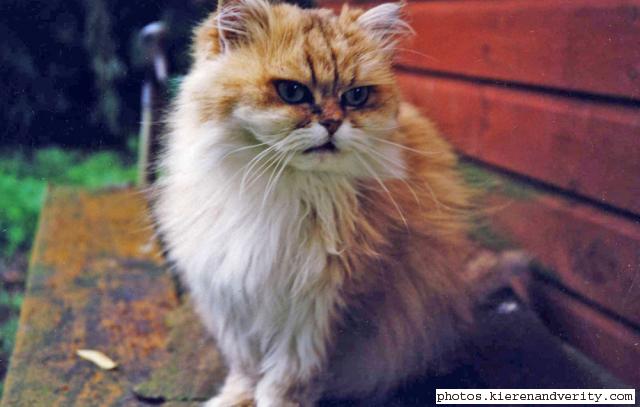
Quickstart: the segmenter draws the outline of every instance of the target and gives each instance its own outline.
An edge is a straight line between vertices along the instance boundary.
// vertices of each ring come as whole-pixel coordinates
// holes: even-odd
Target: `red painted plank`
[[[412,2],[406,7],[410,22],[417,35],[401,47],[407,50],[400,53],[401,64],[435,71],[606,95],[639,99],[640,95],[640,0],[532,0],[478,1],[466,0],[462,1],[444,1]],[[364,7],[378,2],[358,3]]]
[[[398,79],[406,99],[417,105],[440,126],[443,132],[459,150],[466,154],[495,165],[526,175],[622,209],[640,213],[640,108],[588,101],[488,85],[484,85],[405,72],[399,72]]]
[[[640,333],[619,323],[578,301],[564,294],[556,288],[538,281],[533,281],[530,294],[533,301],[553,332],[610,370],[624,381],[635,387],[640,386]]]
[[[503,208],[494,212],[493,219],[496,228],[507,235],[515,242],[534,254],[540,261],[553,271],[558,281],[576,292],[634,323],[640,325],[640,222],[629,220],[605,213],[580,203],[546,195],[536,195],[529,199],[511,200],[503,206],[501,202],[497,207]]]

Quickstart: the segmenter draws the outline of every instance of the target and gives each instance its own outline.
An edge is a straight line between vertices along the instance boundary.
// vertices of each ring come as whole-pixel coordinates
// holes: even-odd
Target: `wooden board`
[[[211,394],[221,379],[210,372],[203,373],[198,364],[212,361],[207,352],[215,351],[212,347],[196,353],[202,360],[187,356],[199,348],[199,340],[189,340],[186,351],[175,345],[169,348],[171,333],[176,323],[167,320],[179,304],[172,278],[162,267],[163,262],[147,216],[146,202],[140,194],[131,190],[122,190],[93,193],[57,187],[49,192],[42,215],[29,270],[27,288],[14,350],[2,400],[2,406],[84,406],[141,405],[133,392],[134,386],[149,379],[159,369],[175,378],[163,384],[171,396],[172,383],[182,383],[181,393],[204,399]],[[115,370],[105,371],[76,356],[77,349],[100,350],[119,364]],[[219,363],[208,363],[211,370],[221,369]],[[198,331],[197,324],[190,323],[191,331]],[[184,364],[169,363],[175,359],[182,360]],[[184,357],[174,357],[175,352],[181,353]],[[178,374],[183,381],[174,380]]]
[[[535,0],[467,1],[448,1],[410,2],[406,8],[409,20],[416,33],[415,38],[402,44],[400,64],[432,71],[553,88],[635,99],[640,99],[640,0]],[[366,7],[380,2],[356,2],[360,6]],[[320,4],[336,6],[336,2],[329,1]]]
[[[497,166],[532,177],[609,205],[640,214],[640,108],[603,103],[589,102],[576,99],[511,89],[507,87],[473,84],[463,81],[438,78],[401,71],[397,77],[406,99],[420,107],[422,111],[434,120],[444,133],[461,152]]]
[[[498,230],[532,253],[553,272],[556,279],[565,286],[640,327],[640,223],[596,210],[586,205],[556,197],[538,194],[528,199],[506,199],[502,197],[494,202],[493,222]]]
[[[169,315],[166,322],[171,329],[166,344],[167,356],[160,367],[155,369],[148,379],[139,383],[133,388],[133,392],[140,398],[151,402],[163,402],[163,406],[171,402],[197,402],[202,403],[217,393],[226,376],[227,371],[213,339],[206,331],[193,311],[191,301],[184,301],[182,305]]]
[[[637,389],[640,385],[640,332],[636,331],[614,321],[593,309],[565,294],[557,288],[533,278],[530,294],[534,305],[546,321],[553,332],[569,342],[594,360],[609,368],[614,373],[623,380]]]

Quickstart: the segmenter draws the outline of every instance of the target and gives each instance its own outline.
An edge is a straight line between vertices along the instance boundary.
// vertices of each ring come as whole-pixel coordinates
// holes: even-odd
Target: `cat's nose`
[[[326,128],[328,132],[330,137],[335,133],[340,126],[342,122],[342,120],[334,119],[324,119],[319,122],[320,124]]]

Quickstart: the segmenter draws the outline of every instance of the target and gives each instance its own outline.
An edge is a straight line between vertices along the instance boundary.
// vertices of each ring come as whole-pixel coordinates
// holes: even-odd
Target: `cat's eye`
[[[309,89],[305,86],[297,82],[285,80],[275,81],[275,86],[279,96],[285,102],[291,104],[297,104],[309,102],[313,102],[313,97]]]
[[[364,86],[362,87],[357,87],[349,90],[342,95],[342,101],[343,105],[347,106],[356,107],[360,107],[364,105],[368,99],[370,92],[370,87]]]

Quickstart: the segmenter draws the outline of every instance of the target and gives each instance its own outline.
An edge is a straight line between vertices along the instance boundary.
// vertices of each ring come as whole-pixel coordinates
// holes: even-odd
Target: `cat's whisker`
[[[276,154],[268,159],[262,165],[261,163],[260,167],[254,172],[259,173],[252,178],[247,186],[247,188],[252,185],[261,177],[272,167],[273,167],[275,163],[277,167],[278,158],[281,154],[278,152]],[[289,143],[285,138],[276,143],[272,146],[274,150],[278,151],[283,145]]]
[[[276,165],[278,161],[279,153],[275,152],[277,153],[273,154],[262,163],[259,167],[257,167],[253,174],[252,174],[246,179],[249,181],[245,188],[250,188],[254,184],[264,175],[266,174],[268,170]]]
[[[268,156],[269,152],[272,148],[271,147],[259,153],[254,157],[246,164],[231,177],[233,178],[240,173],[244,174],[243,175],[240,184],[241,190],[244,189],[244,185],[245,185],[248,178],[249,177],[254,166],[258,164],[262,159]]]
[[[276,148],[276,145],[273,145],[259,153],[254,157],[232,177],[240,173],[244,173],[243,174],[240,184],[240,188],[241,194],[245,190],[245,186],[247,181],[250,176],[253,169],[262,159],[268,156],[270,152]]]
[[[282,167],[278,170],[278,163],[274,172],[272,173],[267,183],[267,187],[265,195],[265,199],[269,194],[271,190],[277,183],[282,174],[289,163],[293,157],[293,154],[286,151],[281,155],[283,156],[282,163]],[[301,146],[305,144],[305,140],[297,140],[299,141],[294,141],[287,144],[288,149],[295,152],[296,148]],[[275,173],[275,178],[272,185],[272,178]]]
[[[286,147],[287,151],[282,151],[277,153],[257,170],[261,172],[253,178],[248,187],[263,175],[271,168],[275,169],[271,174],[267,182],[263,198],[263,208],[269,195],[279,180],[282,174],[293,156],[289,151],[295,151],[296,147],[304,144],[304,141],[300,140],[291,142],[285,138],[274,145],[278,147]]]
[[[409,151],[428,157],[430,156],[434,156],[440,154],[440,152],[426,151],[424,151],[416,149],[388,140],[379,137],[371,136],[370,134],[370,137],[376,140],[386,144],[390,145]]]
[[[456,210],[442,203],[438,198],[435,193],[435,192],[425,179],[422,184],[426,189],[439,210],[445,209],[450,211],[454,211]],[[393,163],[390,159],[377,151],[373,148],[369,146],[369,152],[376,155],[381,158],[390,163]],[[413,194],[418,204],[420,201],[415,191],[405,179],[401,178],[399,179],[404,182]],[[398,165],[397,162],[393,164]]]
[[[363,149],[379,157],[387,163],[393,166],[397,169],[405,170],[406,166],[402,162],[394,160],[386,156],[378,151],[372,146],[368,145],[361,141],[356,141],[354,144],[358,147]],[[381,163],[381,161],[377,160],[378,163]]]
[[[405,52],[417,55],[423,57],[427,58],[434,62],[441,62],[441,60],[431,55],[420,52],[415,50],[409,49],[408,48],[396,47],[396,50],[401,52]]]
[[[291,159],[292,155],[285,152],[282,155],[282,157],[274,172],[268,181],[266,190],[263,199],[263,207],[265,205],[273,187],[277,184],[289,162]],[[283,164],[278,171],[278,166],[281,162]]]
[[[248,183],[246,184],[248,188],[258,179],[264,174],[265,170],[269,167],[276,158],[278,153],[276,149],[273,149],[270,154],[268,154],[266,160],[259,164],[255,166],[255,170],[250,174],[248,174],[247,179]]]
[[[268,144],[263,142],[263,143],[254,144],[247,146],[241,147],[233,150],[227,153],[219,159],[221,160],[221,161],[225,159],[229,156],[238,152],[247,150],[248,149],[253,149],[262,146],[266,145]]]
[[[397,126],[397,125],[395,126],[376,127],[371,127],[367,126],[366,128],[372,130],[380,131],[380,130],[384,131],[393,130],[397,130],[403,127],[401,126]]]
[[[265,185],[265,193],[269,190],[272,181],[274,177],[277,172],[280,165],[288,152],[280,151],[274,155],[273,159],[273,163],[263,171],[264,174],[269,168],[273,168]]]
[[[423,181],[423,185],[426,187],[430,194],[438,209],[439,210],[446,209],[446,210],[455,212],[456,210],[442,203],[437,197],[434,190],[426,180],[425,178]]]
[[[405,165],[390,158],[385,156],[374,148],[363,143],[359,145],[370,153],[380,158],[370,157],[382,166],[386,165],[383,163],[385,162],[403,171],[407,170]],[[396,178],[397,179],[404,183],[412,194],[417,204],[420,204],[420,200],[417,194],[408,181],[403,177]]]
[[[263,194],[262,204],[261,207],[263,211],[266,204],[272,187],[272,183],[276,174],[277,174],[280,166],[284,160],[286,153],[280,151],[276,157],[274,169],[269,176],[268,180],[267,180]]]
[[[422,185],[427,191],[438,209],[439,210],[445,209],[449,211],[456,211],[455,209],[448,206],[442,203],[438,198],[434,190],[425,179],[422,184]],[[360,145],[368,149],[369,152],[379,157],[389,163],[393,165],[400,165],[394,162],[389,158],[385,156],[370,146],[365,145],[361,143]],[[398,178],[405,183],[410,190],[417,202],[419,203],[420,201],[414,189],[409,184],[406,179]],[[376,158],[372,157],[374,159]]]
[[[387,187],[384,183],[373,170],[360,155],[359,153],[356,153],[355,156],[386,193],[395,207],[399,214],[407,230],[409,227],[406,219],[398,204]]]
[[[254,136],[262,138],[279,138],[287,135],[290,134],[293,129],[289,128],[273,133],[266,133],[262,131],[260,131],[252,126],[248,125],[246,125],[248,130],[252,133],[253,133]],[[287,139],[283,139],[276,143],[280,143]]]
[[[393,160],[374,150],[374,148],[366,143],[362,141],[353,141],[353,147],[357,150],[370,156],[371,159],[375,161],[376,164],[385,169],[390,166],[395,170],[404,170],[404,166],[400,163]]]

